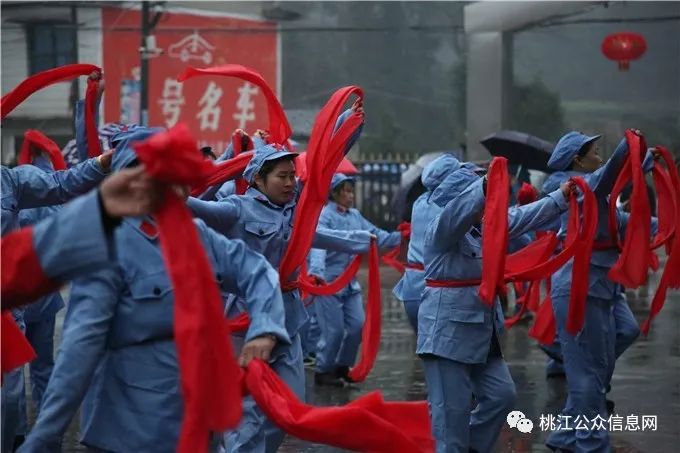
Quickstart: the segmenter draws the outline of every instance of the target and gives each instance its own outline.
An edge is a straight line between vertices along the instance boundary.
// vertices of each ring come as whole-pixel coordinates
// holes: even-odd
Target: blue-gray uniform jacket
[[[97,185],[105,176],[96,160],[92,159],[67,170],[52,173],[48,173],[32,165],[22,165],[14,168],[0,167],[1,183],[1,209],[0,220],[2,237],[19,228],[19,213],[23,209],[61,204],[76,196],[86,192]],[[20,426],[23,422],[20,406],[23,393],[23,373],[21,368],[6,374],[3,392],[3,435],[10,440],[17,434],[11,426]],[[24,328],[24,309],[19,307],[12,310],[12,315],[20,328]],[[44,243],[34,237],[34,245],[39,256],[43,253],[49,258],[54,258],[49,251],[40,250]],[[51,238],[46,238],[46,246],[52,248]],[[68,253],[62,258],[57,256],[57,259],[67,259]]]
[[[33,227],[32,242],[33,250],[37,257],[44,274],[55,281],[66,282],[74,278],[100,269],[110,264],[115,258],[111,250],[112,238],[106,232],[101,221],[101,209],[96,191],[91,192],[69,203],[61,210],[53,216],[40,222]],[[83,224],[89,225],[87,229],[82,229]]]
[[[272,266],[278,268],[292,234],[293,218],[297,200],[295,199],[283,206],[275,205],[262,193],[251,186],[243,196],[233,195],[218,202],[203,201],[192,198],[188,199],[188,205],[195,215],[203,220],[212,228],[230,238],[242,239],[248,246],[264,255]],[[323,248],[357,254],[368,252],[371,235],[368,231],[332,231],[317,229],[312,247]],[[299,291],[295,290],[284,293],[286,316],[286,325],[289,335],[293,337],[307,320],[308,316],[300,298]],[[238,307],[241,301],[236,301]]]
[[[23,165],[12,168],[0,166],[2,190],[1,206],[2,210],[2,235],[19,228],[18,214],[20,210],[31,208],[62,204],[74,197],[85,193],[99,184],[106,175],[101,169],[96,159],[90,159],[67,170],[48,173],[32,165]]]
[[[425,234],[428,225],[440,212],[441,208],[430,200],[431,192],[426,192],[418,197],[413,205],[411,221],[411,233],[407,255],[407,262],[413,264],[420,264],[424,265],[424,258],[423,254]],[[407,267],[402,277],[393,290],[395,296],[402,301],[407,301],[420,300],[423,291],[425,287],[424,271]]]
[[[51,217],[36,224],[33,228],[32,240],[34,249],[44,273],[55,281],[66,282],[83,275],[100,269],[110,264],[115,258],[112,247],[113,238],[108,236],[104,230],[101,218],[101,209],[96,190],[91,192],[67,204]],[[81,227],[87,224],[87,228]]]
[[[151,219],[126,218],[114,234],[117,265],[77,280],[73,284],[59,355],[36,424],[21,451],[54,451],[54,445],[65,431],[87,392],[87,397],[82,408],[81,434],[84,444],[103,450],[121,452],[166,452],[175,450],[182,418],[183,409],[176,351],[173,336],[173,314],[174,296],[164,263],[156,232],[142,227],[143,221],[153,225]],[[198,219],[196,225],[214,272],[215,281],[223,290],[243,297],[252,320],[246,336],[247,340],[268,333],[275,334],[280,342],[290,342],[284,326],[284,310],[276,272],[261,255],[251,250],[241,241],[228,239],[211,230]]]
[[[59,292],[55,292],[26,307],[24,313],[24,318],[26,322],[35,322],[52,317],[60,310],[64,307],[64,302]],[[20,227],[32,226],[36,224],[40,221],[50,217],[61,209],[61,205],[54,205],[37,208],[26,209],[19,211],[19,219]],[[44,155],[40,155],[33,158],[33,165],[48,173],[54,172],[51,162]]]
[[[407,258],[408,263],[424,265],[424,242],[426,229],[430,222],[438,215],[442,208],[431,200],[431,195],[448,174],[459,169],[461,165],[457,158],[449,154],[445,154],[426,165],[421,176],[421,181],[427,191],[419,196],[413,204],[411,220],[411,234],[408,247]],[[424,271],[410,268],[406,268],[405,272],[393,290],[394,295],[401,301],[419,301],[425,286]]]
[[[449,175],[433,194],[433,201],[444,207],[441,213],[429,225],[425,239],[426,279],[441,280],[465,280],[481,278],[481,233],[475,225],[483,212],[485,200],[482,179],[464,168]],[[486,361],[494,328],[498,332],[503,331],[503,315],[497,298],[492,308],[480,300],[477,286],[457,288],[444,288],[426,287],[419,311],[417,354],[430,354],[465,363],[482,363]],[[509,237],[513,238],[532,230],[538,225],[566,210],[567,204],[562,193],[557,190],[540,201],[523,206],[510,208],[508,214]]]
[[[339,207],[334,201],[329,201],[322,211],[319,220],[318,227],[322,229],[346,231],[355,230],[366,230],[377,237],[377,244],[379,248],[392,248],[398,246],[401,241],[401,233],[397,231],[391,233],[377,227],[363,217],[357,209],[346,209]],[[344,272],[356,255],[344,252],[323,250],[315,248],[310,251],[309,258],[309,274],[319,277],[328,282],[332,281]],[[352,293],[360,292],[361,288],[355,277],[347,288]]]
[[[60,293],[56,292],[44,297],[25,308],[24,315],[25,322],[34,322],[55,316],[58,311],[62,309],[65,305]],[[31,226],[36,224],[40,221],[51,217],[61,210],[61,206],[48,206],[50,207],[35,208],[23,210],[19,213],[19,221],[21,227]],[[81,227],[83,230],[87,228]]]

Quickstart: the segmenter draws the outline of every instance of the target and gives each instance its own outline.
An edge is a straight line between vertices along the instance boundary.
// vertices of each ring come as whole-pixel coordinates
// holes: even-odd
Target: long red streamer
[[[543,345],[550,345],[555,341],[556,335],[556,325],[552,305],[550,284],[548,285],[546,290],[547,292],[546,296],[539,309],[537,310],[534,323],[527,334]]]
[[[427,404],[425,401],[411,402],[385,402],[379,392],[373,392],[359,398],[344,406],[326,407],[314,407],[299,401],[295,395],[267,365],[256,359],[248,366],[246,376],[246,385],[251,394],[266,416],[286,432],[301,439],[356,451],[388,453],[428,453],[434,450]]]
[[[540,292],[540,280],[535,280],[530,283],[528,290],[518,297],[516,304],[521,307],[519,311],[512,317],[506,319],[504,322],[506,328],[510,328],[517,324],[522,318],[529,308],[529,298],[535,298]]]
[[[479,292],[480,299],[490,307],[493,303],[499,288],[504,285],[503,276],[506,254],[498,251],[507,251],[508,233],[508,219],[507,210],[509,198],[509,178],[507,170],[507,159],[500,157],[495,157],[490,164],[487,178],[486,199],[482,224],[482,277]]]
[[[586,225],[584,230],[579,231],[578,246],[574,254],[574,259],[572,269],[572,282],[566,328],[569,333],[576,335],[582,328],[585,321],[585,309],[589,285],[589,278],[590,264],[593,246],[597,228],[597,220]],[[573,180],[581,189],[584,194],[584,198],[590,206],[595,206],[594,211],[590,213],[592,219],[597,219],[597,213],[595,196],[590,190],[586,190],[588,187],[583,179],[574,178]],[[577,223],[580,219],[577,218],[571,221]],[[572,225],[573,229],[577,231],[577,225]],[[584,200],[584,209],[588,209]],[[573,196],[571,203],[576,203]],[[585,223],[585,215],[582,221]]]
[[[398,258],[401,253],[401,245],[398,246],[386,253],[381,257],[382,262],[396,270],[400,273],[404,273],[406,268],[406,264],[400,261]]]
[[[402,238],[402,243],[382,256],[381,259],[383,263],[393,268],[402,274],[405,272],[406,268],[416,268],[416,265],[407,263],[400,260],[399,258],[402,253],[402,249],[403,241],[410,238],[411,234],[411,224],[408,222],[402,222],[397,226],[397,230],[401,232]]]
[[[2,353],[0,363],[0,371],[2,375],[31,361],[36,358],[36,354],[32,347],[23,333],[16,324],[10,311],[8,310],[2,310],[1,329]]]
[[[629,149],[629,155],[610,195],[609,218],[611,235],[614,240],[618,239],[616,216],[616,201],[620,193],[628,182],[632,180],[632,193],[630,201],[631,212],[626,230],[625,240],[619,258],[609,272],[609,278],[630,288],[637,288],[647,280],[647,273],[651,263],[649,245],[651,223],[651,215],[648,195],[641,163],[646,151],[645,139],[631,130],[627,130],[625,134]]]
[[[650,311],[648,317],[641,326],[641,331],[646,337],[650,330],[652,321],[660,312],[664,305],[668,289],[671,288],[680,288],[680,239],[678,239],[680,234],[680,178],[674,164],[673,159],[668,150],[663,147],[656,147],[657,150],[661,155],[667,165],[669,177],[672,185],[672,193],[675,202],[674,229],[674,235],[668,238],[667,244],[667,261],[656,292],[651,304]],[[661,216],[661,209],[667,209],[671,202],[668,199],[670,194],[665,194],[664,191],[659,191],[659,213]],[[660,218],[660,229],[662,223]]]
[[[184,403],[184,415],[178,448],[179,452],[202,452],[208,450],[209,432],[223,431],[236,426],[241,418],[240,388],[238,384],[239,371],[230,342],[230,330],[223,317],[220,291],[211,277],[213,273],[190,213],[183,200],[168,188],[165,195],[166,200],[156,213],[162,252],[174,290],[174,328]],[[186,126],[182,124],[164,133],[155,135],[144,142],[135,145],[135,149],[150,175],[166,183],[194,185],[201,181],[211,163],[203,159]]]
[[[90,158],[98,156],[102,154],[102,150],[95,119],[96,117],[98,91],[99,81],[90,79],[88,79],[85,100],[85,122],[88,151],[88,155]]]
[[[355,113],[349,116],[333,135],[333,130],[341,108],[351,95],[356,94],[361,97],[363,93],[359,87],[345,87],[335,92],[331,98],[318,115],[313,128],[307,153],[307,164],[310,171],[310,176],[303,189],[295,211],[293,233],[281,263],[279,271],[281,282],[287,282],[305,260],[311,247],[321,210],[327,200],[332,176],[343,157],[346,146],[350,138],[363,122],[363,114]]]
[[[207,161],[206,169],[202,181],[196,183],[192,189],[192,196],[196,196],[201,194],[209,187],[214,185],[221,184],[229,180],[235,179],[241,175],[247,166],[253,156],[253,152],[243,152],[231,159],[219,163],[215,165]]]
[[[80,76],[88,75],[94,71],[101,71],[100,67],[90,64],[71,64],[44,71],[27,78],[11,91],[2,97],[0,103],[1,118],[3,119],[25,100],[34,93],[46,87],[56,83],[68,81]]]
[[[675,232],[676,218],[676,208],[677,198],[670,173],[661,166],[659,162],[655,162],[653,170],[653,178],[657,192],[658,214],[658,229],[650,248],[653,250],[670,243]]]
[[[88,75],[95,71],[102,71],[99,67],[89,64],[70,64],[38,73],[26,79],[11,91],[1,98],[1,118],[3,119],[32,94],[52,84],[71,80],[80,76]],[[88,80],[85,103],[85,123],[88,145],[88,156],[93,157],[100,155],[102,151],[98,136],[94,113],[97,102],[97,91],[98,81]]]
[[[376,359],[380,344],[381,328],[381,291],[379,267],[379,257],[378,248],[376,242],[372,241],[369,253],[369,267],[368,302],[366,308],[366,315],[365,324],[362,332],[361,357],[358,363],[349,371],[349,377],[357,382],[363,382],[372,369]]]
[[[380,344],[381,326],[381,293],[379,259],[377,244],[373,241],[369,253],[369,269],[368,302],[366,306],[366,319],[362,334],[361,356],[360,360],[350,372],[349,376],[356,382],[363,382],[372,369],[376,359]],[[348,285],[355,276],[360,266],[362,259],[362,255],[357,255],[343,273],[331,283],[324,285],[315,285],[309,276],[301,275],[297,282],[300,289],[312,295],[323,295],[327,296],[335,294]],[[231,331],[245,331],[250,323],[247,313],[242,313],[228,321]]]
[[[550,258],[555,248],[554,235],[546,235],[509,257],[501,280],[502,284],[512,281],[532,281],[548,278],[571,259],[575,259],[572,271],[572,286],[570,294],[569,313],[567,321],[567,330],[574,335],[582,328],[585,318],[585,305],[588,288],[590,259],[597,227],[597,202],[595,196],[583,179],[578,177],[571,179],[584,195],[582,217],[575,194],[570,195],[570,202],[567,236],[563,250],[558,254]],[[482,279],[454,280],[449,281],[427,280],[427,285],[433,287],[463,287],[481,285]]]
[[[343,273],[331,282],[324,285],[318,285],[313,282],[311,277],[307,275],[301,275],[298,281],[299,288],[307,293],[318,296],[329,296],[337,293],[350,284],[352,280],[356,275],[361,265],[362,259],[362,255],[357,255],[343,272]]]
[[[253,70],[244,66],[235,64],[229,64],[221,66],[200,69],[191,67],[188,67],[183,73],[178,76],[177,80],[183,82],[191,78],[199,76],[212,75],[236,77],[254,84],[260,88],[267,101],[269,121],[269,127],[268,131],[273,142],[284,145],[292,133],[292,130],[289,124],[282,107],[273,91],[260,74]]]
[[[24,140],[19,155],[18,164],[23,165],[33,163],[33,156],[31,152],[31,147],[35,147],[47,154],[55,171],[65,170],[67,167],[61,151],[56,143],[37,130],[29,129],[24,134]]]
[[[38,256],[33,247],[33,231],[31,227],[27,227],[9,233],[2,238],[1,255],[1,264],[2,272],[0,273],[2,293],[2,309],[8,309],[32,302],[36,298],[58,290],[61,285],[47,276],[43,270]]]
[[[0,344],[1,372],[4,373],[27,363],[35,358],[35,353],[24,335],[16,324],[9,309],[31,302],[37,297],[57,290],[60,285],[45,275],[33,245],[33,228],[27,227],[10,233],[2,238],[1,257],[1,271],[2,304],[3,308],[1,332],[2,340]]]

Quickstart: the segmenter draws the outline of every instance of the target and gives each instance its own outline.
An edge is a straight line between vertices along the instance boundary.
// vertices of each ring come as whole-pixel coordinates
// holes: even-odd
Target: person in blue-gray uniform
[[[177,358],[173,333],[173,313],[174,295],[161,252],[157,230],[153,216],[126,217],[114,233],[116,264],[74,281],[59,354],[43,402],[37,422],[20,451],[25,452],[58,451],[60,439],[81,403],[81,431],[83,444],[95,451],[127,452],[136,451],[161,452],[173,451],[176,447],[183,415],[183,407]],[[221,290],[240,296],[252,320],[244,338],[241,358],[260,358],[266,360],[277,355],[279,349],[288,347],[290,340],[285,328],[284,309],[276,272],[263,256],[248,248],[243,241],[227,239],[197,220],[196,225]],[[113,168],[119,170],[135,165],[137,160],[130,143],[151,137],[158,129],[139,128],[118,136]]]
[[[421,181],[427,192],[420,195],[413,204],[411,219],[411,234],[408,248],[406,269],[393,291],[396,298],[403,302],[408,319],[417,335],[418,313],[422,294],[425,288],[423,247],[425,232],[430,221],[440,212],[441,208],[430,200],[434,191],[448,174],[459,169],[461,165],[457,158],[450,154],[444,154],[426,165],[421,176]]]
[[[315,298],[314,304],[320,335],[317,345],[315,383],[319,385],[331,385],[342,386],[344,382],[354,382],[348,375],[350,367],[354,364],[360,345],[365,316],[360,285],[356,278],[338,293],[330,296],[319,296]],[[359,211],[354,208],[354,181],[352,177],[337,173],[332,178],[330,200],[322,210],[318,224],[319,228],[342,231],[365,230],[376,236],[378,248],[393,248],[400,244],[403,235],[398,231],[388,232],[377,227],[363,217]],[[333,281],[344,272],[354,258],[355,254],[317,249],[312,249],[309,258],[309,274],[327,282]]]
[[[294,159],[298,155],[290,152],[283,146],[262,143],[255,148],[253,157],[244,171],[243,177],[249,185],[244,195],[232,195],[217,202],[189,198],[188,205],[195,216],[203,220],[212,228],[230,238],[241,238],[248,246],[264,255],[273,267],[278,268],[292,235],[293,219],[299,193],[299,186],[296,180]],[[297,289],[284,290],[286,328],[292,343],[281,349],[271,362],[272,368],[289,386],[299,398],[304,399],[304,366],[299,331],[309,319]],[[244,416],[239,428],[225,434],[222,448],[229,452],[274,452],[283,441],[284,433],[267,420],[252,398],[247,396],[244,401]],[[331,249],[355,254],[366,253],[369,249],[372,236],[369,231],[337,231],[318,229],[315,234],[313,247]],[[231,297],[227,304],[227,314],[231,318],[244,310],[243,301],[237,297]],[[337,121],[336,129],[351,112],[347,110]],[[233,335],[234,342],[237,346],[243,342],[242,335]],[[350,141],[347,151],[358,137],[360,129]],[[361,103],[354,103],[353,110],[360,111]]]
[[[90,159],[67,170],[48,173],[32,165],[23,165],[12,168],[1,166],[0,171],[2,190],[1,205],[2,213],[0,217],[2,236],[19,228],[19,214],[20,210],[61,204],[81,194],[85,193],[99,184],[108,172],[111,160],[111,153],[106,153],[94,158]],[[4,376],[1,407],[2,415],[2,451],[11,451],[16,435],[23,435],[25,430],[25,416],[23,408],[25,406],[23,369],[18,369]],[[14,319],[23,331],[24,328],[23,309],[13,309]]]
[[[437,453],[474,451],[484,453],[494,451],[495,444],[508,412],[512,410],[516,395],[515,386],[501,352],[499,338],[503,328],[504,317],[497,297],[490,307],[480,299],[478,292],[481,279],[482,239],[481,222],[485,205],[486,177],[481,178],[468,168],[462,168],[448,175],[434,191],[431,199],[443,209],[427,227],[424,244],[425,280],[452,282],[451,287],[439,287],[426,283],[418,315],[417,353],[423,360],[434,436]],[[566,196],[573,189],[570,183],[541,200],[524,206],[508,208],[509,239],[519,236],[567,210]],[[475,407],[471,408],[473,393],[476,401]]]
[[[628,306],[620,301],[621,286],[609,279],[608,272],[619,256],[619,250],[613,245],[594,247],[589,268],[589,283],[584,326],[577,336],[573,336],[566,331],[566,326],[573,261],[569,262],[552,276],[552,300],[557,326],[557,333],[567,381],[568,395],[562,414],[566,416],[580,416],[592,420],[598,416],[608,419],[606,396],[616,358],[616,329],[615,318],[619,318],[620,328],[628,330],[630,326],[635,326],[626,336],[627,340],[620,339],[619,353],[633,342],[638,334],[637,325]],[[595,244],[611,244],[609,226],[609,196],[619,172],[628,154],[627,140],[622,139],[610,159],[603,165],[597,142],[600,136],[587,136],[578,132],[569,132],[563,136],[557,144],[548,163],[550,168],[557,171],[551,178],[559,180],[582,175],[595,194],[598,205],[598,224]],[[564,429],[552,432],[546,442],[549,448],[559,450],[605,452],[610,450],[607,429],[594,429],[590,426],[585,429]],[[625,230],[628,216],[619,210],[616,217],[621,235]],[[648,168],[653,162],[653,153],[648,153],[642,168]],[[567,218],[563,215],[560,236],[564,235]],[[621,316],[614,316],[615,309]]]

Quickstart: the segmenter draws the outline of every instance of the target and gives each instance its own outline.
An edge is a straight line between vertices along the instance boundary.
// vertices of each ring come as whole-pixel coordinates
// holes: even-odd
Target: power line
[[[551,21],[536,25],[536,28],[544,28],[564,25],[585,24],[625,23],[654,23],[665,22],[680,21],[680,16],[659,16],[655,17],[629,18],[578,19],[570,20]]]
[[[319,26],[307,27],[199,27],[159,27],[154,30],[155,33],[193,32],[197,31],[215,33],[290,33],[321,32],[338,32],[342,33],[353,32],[402,32],[407,31],[412,32],[453,33],[459,33],[463,32],[463,27],[454,25],[409,25],[405,26],[377,26],[355,27],[323,27]],[[141,28],[136,26],[107,28],[101,27],[66,24],[52,24],[56,28],[70,29],[75,27],[82,31],[125,32],[140,32]],[[18,29],[23,27],[14,27],[10,26],[6,29]]]
[[[339,27],[310,26],[284,27],[265,26],[259,27],[157,27],[153,32],[160,33],[193,32],[197,31],[215,33],[250,33],[255,34],[278,33],[308,33],[313,32],[322,33],[387,32],[417,32],[440,33],[460,33],[464,32],[464,27],[457,25],[426,25],[369,26],[359,27],[355,26]],[[632,18],[582,19],[551,21],[533,25],[527,28],[545,28],[566,25],[618,23],[654,23],[680,21],[680,16],[660,16],[656,17]],[[81,31],[126,32],[140,32],[142,28],[134,26],[114,27],[108,28],[78,24],[52,24],[54,28],[67,29],[76,28]],[[6,25],[5,29],[14,30],[24,28],[19,26]]]

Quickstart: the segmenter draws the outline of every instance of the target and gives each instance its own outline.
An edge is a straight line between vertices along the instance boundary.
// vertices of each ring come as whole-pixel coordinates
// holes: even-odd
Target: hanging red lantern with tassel
[[[627,71],[629,68],[630,61],[640,58],[645,52],[647,48],[646,42],[643,36],[636,33],[624,32],[607,35],[601,45],[602,53],[609,59],[616,61],[620,71]]]

